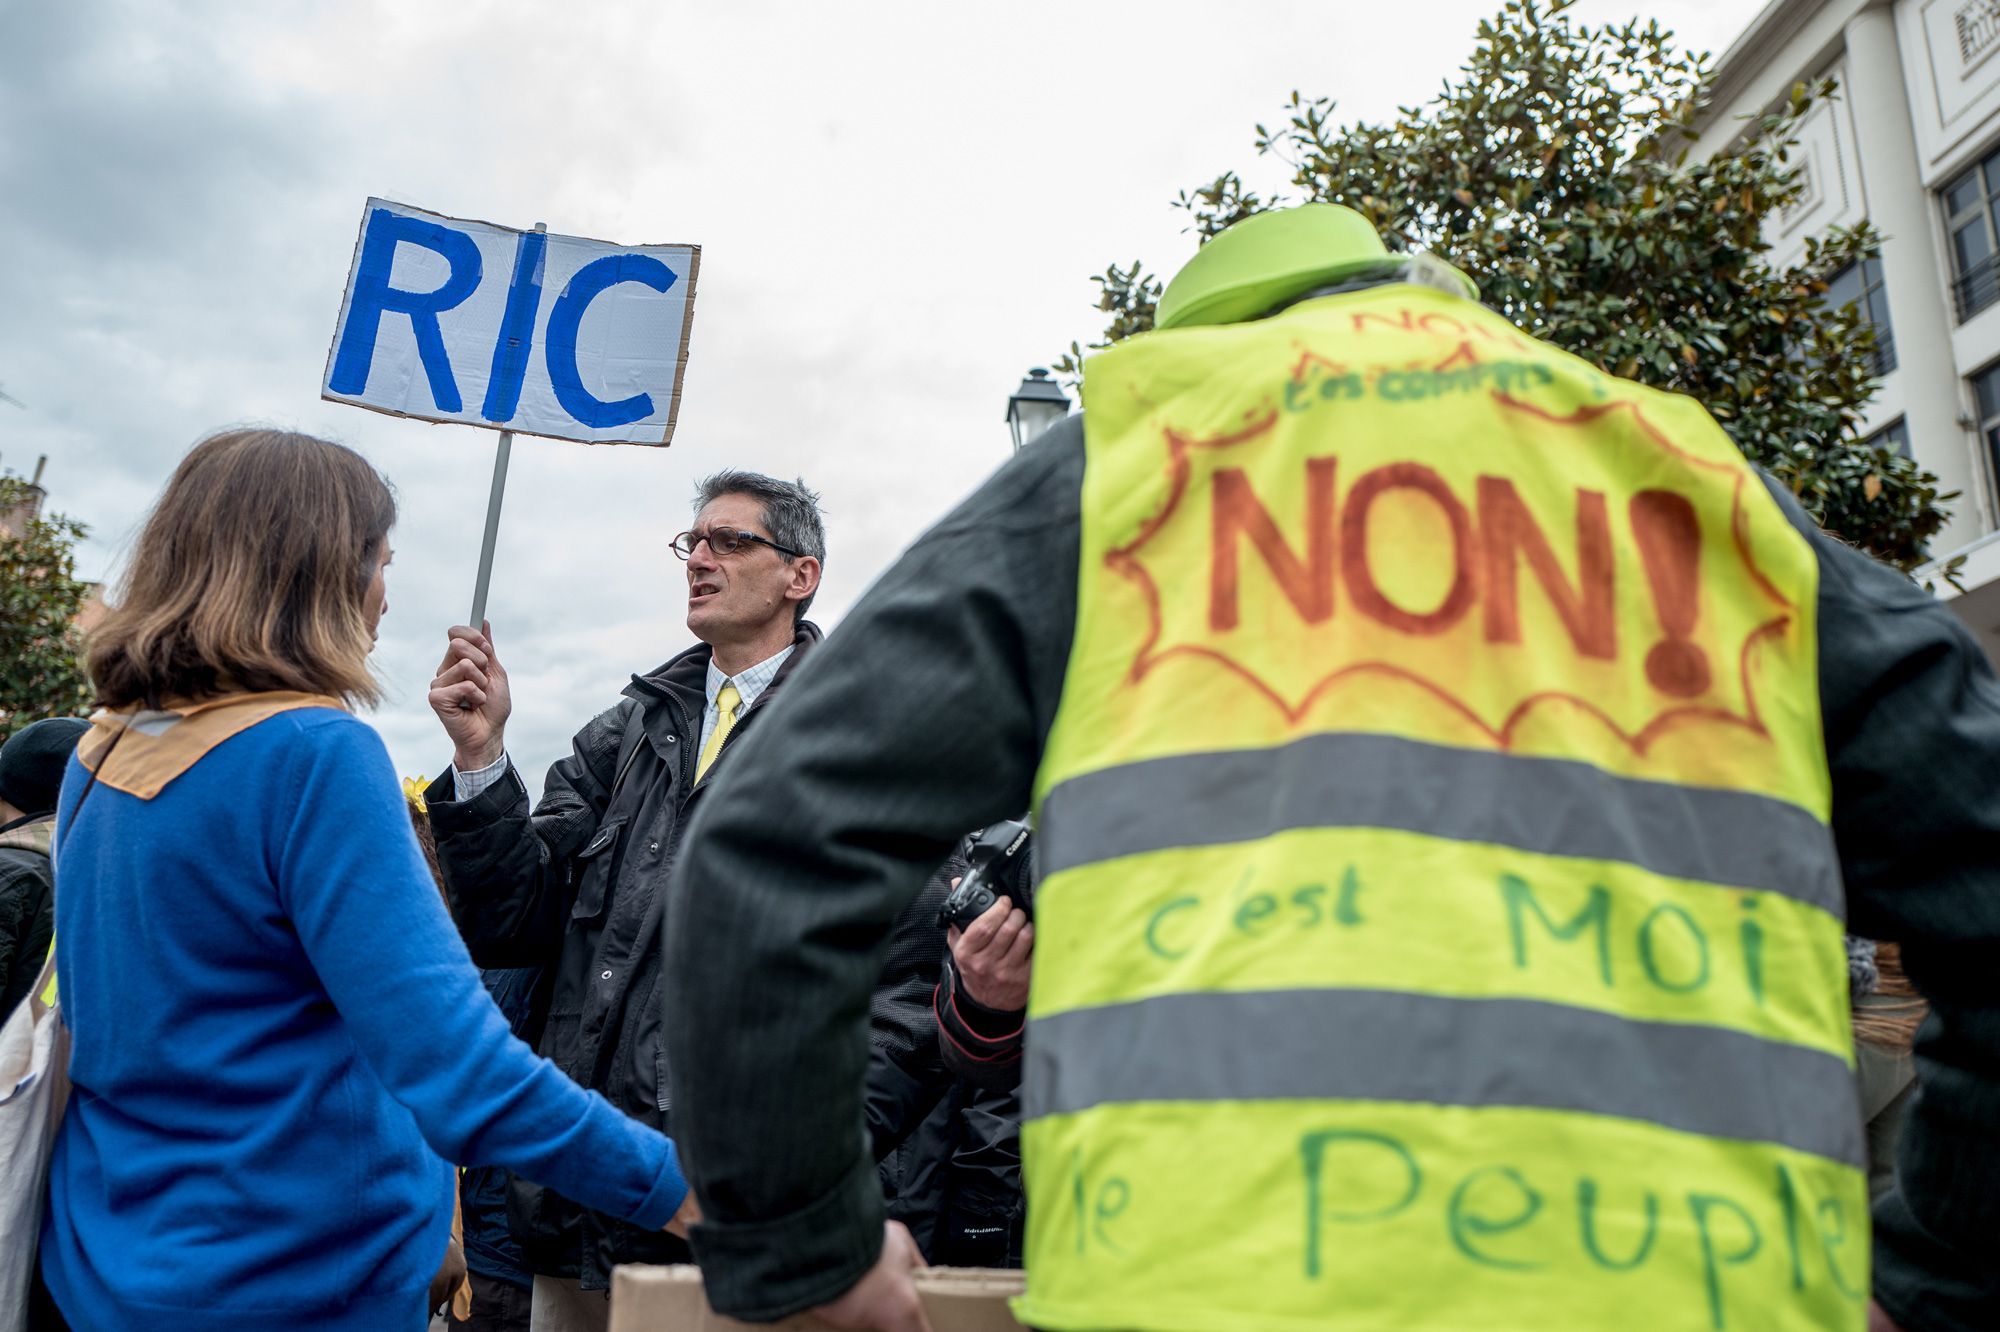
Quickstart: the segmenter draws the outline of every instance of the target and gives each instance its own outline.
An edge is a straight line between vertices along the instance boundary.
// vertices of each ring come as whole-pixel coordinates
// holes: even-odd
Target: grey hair
[[[764,474],[728,468],[698,481],[694,505],[695,514],[715,500],[726,495],[745,495],[761,503],[764,523],[775,543],[825,563],[825,532],[819,508],[819,496],[800,479],[790,483]],[[795,609],[795,623],[803,618],[816,594],[805,597]],[[788,564],[793,558],[780,553]]]

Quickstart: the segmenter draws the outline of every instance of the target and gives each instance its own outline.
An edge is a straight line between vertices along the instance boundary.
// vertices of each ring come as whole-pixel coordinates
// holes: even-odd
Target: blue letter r
[[[408,314],[434,401],[440,411],[457,414],[463,407],[440,332],[438,316],[465,301],[479,286],[483,263],[477,246],[469,234],[377,207],[369,215],[347,317],[329,381],[331,392],[357,396],[365,393],[382,315],[386,312]],[[432,292],[405,292],[389,286],[397,243],[406,242],[432,250],[447,259],[451,269],[444,283]]]

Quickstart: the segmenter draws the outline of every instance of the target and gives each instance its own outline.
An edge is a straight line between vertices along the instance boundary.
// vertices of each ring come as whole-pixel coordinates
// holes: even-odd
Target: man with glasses
[[[426,792],[439,858],[459,927],[480,966],[543,968],[541,1054],[636,1118],[671,1132],[674,1084],[661,1051],[659,1002],[661,897],[681,831],[716,769],[822,637],[804,616],[819,586],[826,542],[816,496],[803,484],[729,470],[700,482],[694,524],[671,543],[687,574],[687,626],[699,642],[625,688],[623,699],[576,733],[572,754],[552,766],[537,806],[505,753],[504,728],[512,709],[509,681],[488,628],[454,627],[428,697],[454,747],[452,767]],[[533,1325],[537,1330],[606,1327],[608,1278],[617,1262],[689,1262],[685,1242],[591,1213],[535,1184],[512,1180],[509,1218],[534,1277]],[[926,1016],[941,943],[925,921],[919,948],[906,949],[908,1002]],[[893,1030],[920,1031],[915,1020],[885,1026],[878,1016],[878,1059],[926,1060]],[[885,1106],[877,1126],[884,1137],[903,1130],[901,1109]],[[889,1068],[885,1080],[906,1089],[914,1080]]]

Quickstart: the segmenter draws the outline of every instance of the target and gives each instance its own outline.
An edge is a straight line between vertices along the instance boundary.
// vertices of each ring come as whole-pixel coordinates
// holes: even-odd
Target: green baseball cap
[[[1156,329],[1234,323],[1261,316],[1289,299],[1384,265],[1413,258],[1390,254],[1368,219],[1352,209],[1334,204],[1310,204],[1260,213],[1233,224],[1207,242],[1169,282],[1156,308]],[[1468,299],[1477,299],[1477,288],[1463,272],[1428,255],[1424,261],[1456,279]]]

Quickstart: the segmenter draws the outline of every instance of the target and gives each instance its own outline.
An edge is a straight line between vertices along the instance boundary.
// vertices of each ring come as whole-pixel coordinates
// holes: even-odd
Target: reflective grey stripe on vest
[[[1579,761],[1515,756],[1367,734],[1321,734],[1269,749],[1219,751],[1135,762],[1071,778],[1049,792],[1040,810],[1038,851],[1043,875],[1136,853],[1255,840],[1287,829],[1357,827],[1403,830],[1562,856],[1620,861],[1670,876],[1776,892],[1842,916],[1844,900],[1830,829],[1806,810],[1768,796],[1620,777]]]
[[[1775,1143],[1858,1167],[1866,1161],[1856,1079],[1841,1058],[1716,1027],[1636,1021],[1564,1005],[1517,999],[1460,999],[1371,989],[1176,993],[1038,1018],[1028,1026],[1022,1095],[1025,1120],[1128,1102],[1297,1100],[1378,1101],[1569,1110],[1636,1120],[1706,1136]]]

